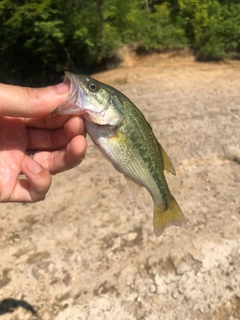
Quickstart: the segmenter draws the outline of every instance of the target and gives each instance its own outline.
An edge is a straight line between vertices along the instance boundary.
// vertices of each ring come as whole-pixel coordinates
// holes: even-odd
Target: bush
[[[172,50],[181,49],[188,45],[188,40],[185,34],[185,31],[181,21],[173,21],[169,4],[165,2],[160,5],[155,5],[152,13],[147,12],[143,15],[137,26],[138,27],[137,32],[138,45],[147,52],[155,50],[160,51]]]
[[[198,60],[219,60],[224,58],[230,54],[236,51],[239,44],[240,34],[240,4],[222,4],[216,0],[211,1],[205,0],[179,0],[179,14],[185,18],[187,22],[186,27],[186,33],[190,39],[191,45]]]
[[[146,52],[153,51],[162,52],[190,47],[198,60],[217,60],[237,56],[240,45],[240,5],[239,0],[129,0],[32,0],[25,1],[21,0],[11,1],[7,0],[0,0],[0,81],[26,85],[42,85],[49,84],[59,81],[65,70],[88,73],[96,65],[109,58],[114,57],[116,50],[124,45],[134,45]]]

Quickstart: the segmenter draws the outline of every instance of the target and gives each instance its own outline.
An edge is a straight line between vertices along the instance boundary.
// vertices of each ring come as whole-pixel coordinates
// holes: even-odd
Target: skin
[[[36,202],[44,199],[51,185],[51,175],[70,169],[78,165],[84,157],[87,145],[84,135],[84,123],[81,117],[77,116],[63,116],[52,114],[57,107],[66,101],[69,90],[69,83],[61,83],[61,84],[44,88],[29,88],[0,84],[0,202]],[[28,156],[34,152],[33,157]]]

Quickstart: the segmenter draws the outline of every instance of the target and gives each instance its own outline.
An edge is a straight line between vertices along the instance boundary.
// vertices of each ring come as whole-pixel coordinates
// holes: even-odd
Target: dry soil
[[[153,234],[152,217],[152,200],[145,189],[140,192],[137,203],[131,203],[124,178],[112,168],[90,141],[86,157],[80,166],[70,171],[54,176],[52,187],[44,202],[33,204],[0,204],[0,320],[7,320],[113,320],[193,320],[240,320],[240,101],[240,62],[234,61],[216,64],[206,63],[195,63],[192,58],[167,58],[157,55],[145,58],[129,57],[119,69],[94,75],[98,79],[114,86],[128,96],[142,111],[150,123],[157,137],[170,156],[175,166],[177,176],[166,175],[172,192],[177,199],[187,219],[186,227],[169,227],[159,239]]]

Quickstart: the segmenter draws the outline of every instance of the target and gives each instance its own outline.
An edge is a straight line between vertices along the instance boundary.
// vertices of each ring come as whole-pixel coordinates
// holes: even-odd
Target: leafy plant
[[[117,49],[124,45],[132,45],[146,52],[157,51],[176,50],[191,46],[198,60],[218,60],[227,57],[238,57],[240,45],[240,5],[238,0],[105,0],[0,0],[0,81],[25,85],[44,85],[53,83],[60,80],[65,70],[87,73],[104,60],[116,56]]]

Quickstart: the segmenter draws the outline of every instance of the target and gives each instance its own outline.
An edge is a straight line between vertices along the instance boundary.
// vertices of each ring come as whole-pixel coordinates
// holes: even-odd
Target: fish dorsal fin
[[[159,143],[159,148],[162,155],[164,170],[168,171],[169,172],[174,175],[176,175],[176,173],[173,165],[170,158],[169,157],[166,152],[160,144]]]
[[[136,199],[140,191],[141,187],[141,186],[129,178],[125,176],[124,176],[126,180],[129,192],[130,192],[130,194],[132,202],[136,202]]]

